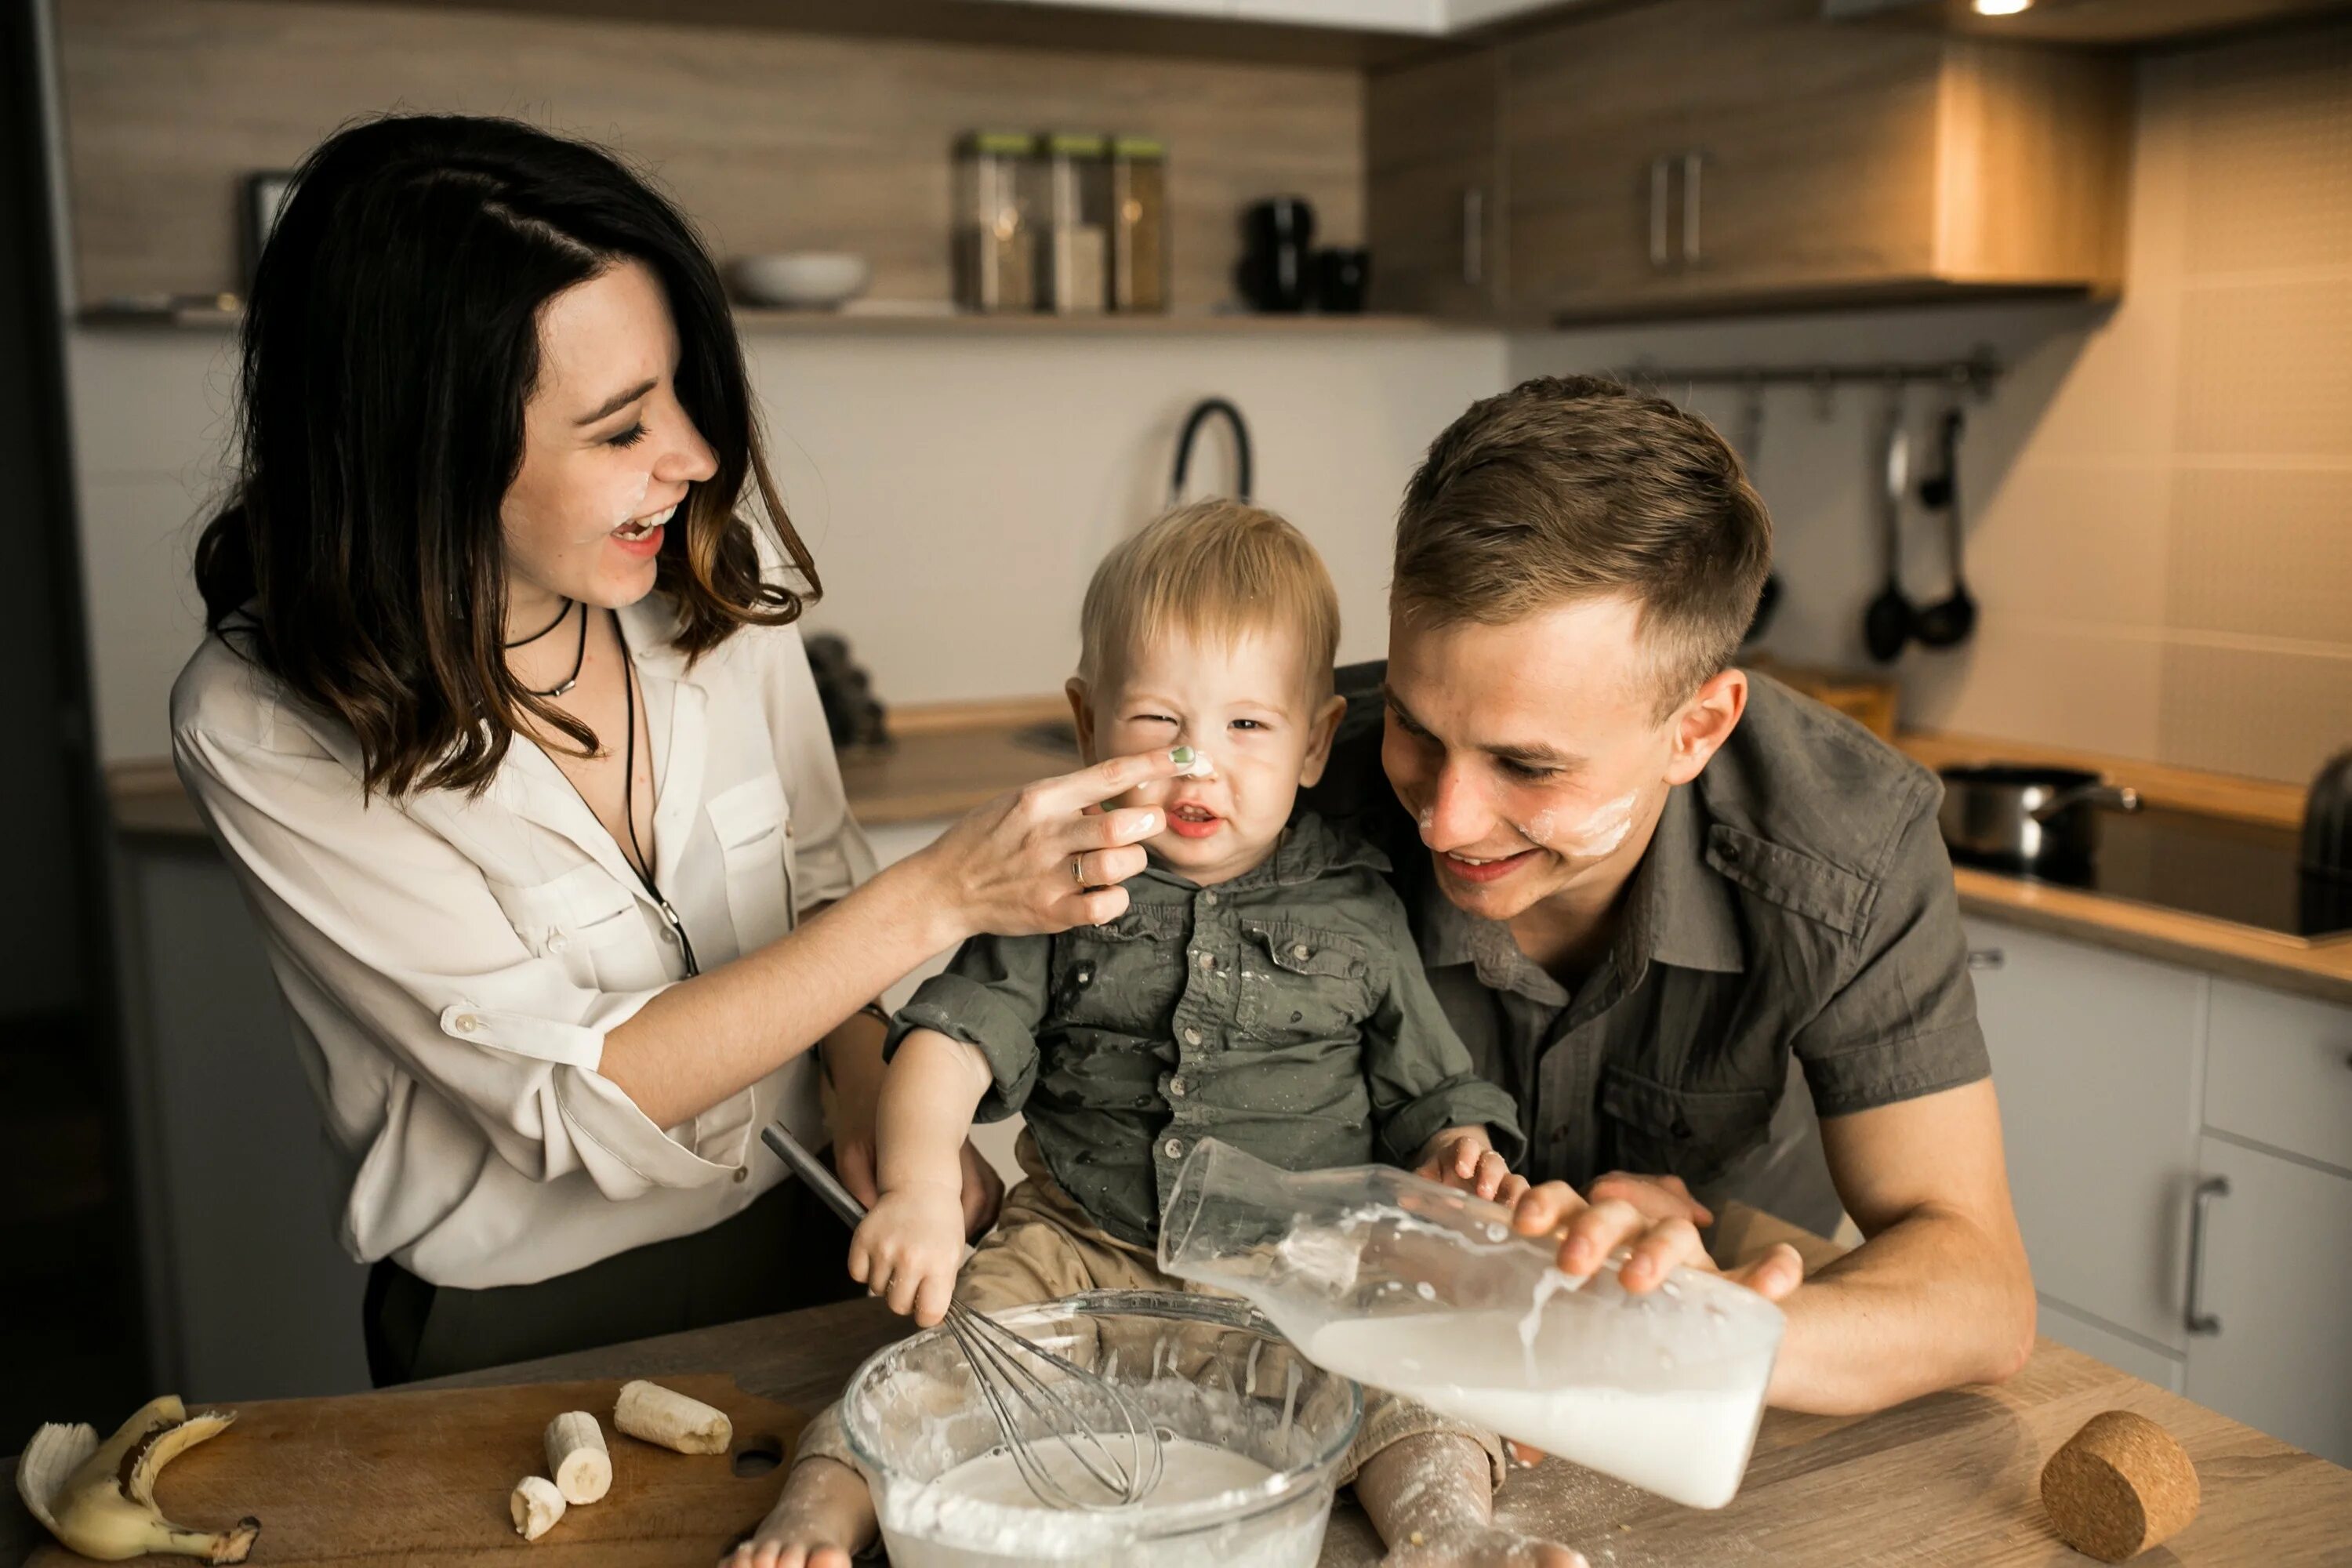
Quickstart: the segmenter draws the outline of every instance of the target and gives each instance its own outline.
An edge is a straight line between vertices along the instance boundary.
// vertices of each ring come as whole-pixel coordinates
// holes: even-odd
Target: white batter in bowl
[[[1361,1390],[1301,1358],[1266,1319],[1238,1300],[1183,1294],[1101,1291],[994,1314],[999,1322],[1123,1386],[1163,1432],[1166,1462],[1159,1489],[1134,1506],[1108,1512],[1059,1511],[1036,1501],[1019,1480],[962,1355],[944,1329],[929,1330],[877,1352],[853,1376],[840,1410],[849,1443],[872,1489],[893,1568],[1013,1568],[1013,1564],[1102,1565],[1106,1568],[1313,1568],[1328,1522],[1339,1468],[1361,1421]]]

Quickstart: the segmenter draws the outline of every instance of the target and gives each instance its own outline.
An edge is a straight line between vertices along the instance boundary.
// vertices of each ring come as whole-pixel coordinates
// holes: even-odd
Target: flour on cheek
[[[1601,858],[1616,851],[1630,835],[1640,794],[1634,790],[1598,806],[1580,818],[1562,826],[1553,810],[1543,810],[1524,823],[1513,822],[1512,826],[1529,842],[1570,858]]]

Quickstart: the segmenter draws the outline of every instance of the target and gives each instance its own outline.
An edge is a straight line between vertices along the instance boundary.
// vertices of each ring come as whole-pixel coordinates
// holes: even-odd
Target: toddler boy
[[[1084,601],[1081,664],[1067,690],[1087,758],[1192,747],[1196,769],[1110,804],[1164,810],[1149,869],[1127,883],[1131,906],[1114,921],[1048,937],[972,939],[894,1020],[877,1117],[879,1199],[851,1243],[850,1270],[894,1310],[934,1324],[953,1298],[982,1312],[1097,1289],[1185,1289],[1155,1267],[1159,1216],[1180,1164],[1204,1136],[1296,1171],[1388,1161],[1507,1202],[1526,1184],[1507,1171],[1522,1141],[1510,1098],[1477,1074],[1431,993],[1380,851],[1309,813],[1291,817],[1297,792],[1320,778],[1344,704],[1331,687],[1339,626],[1336,593],[1313,547],[1282,519],[1233,501],[1208,501],[1171,512],[1110,552]],[[1570,1565],[1575,1554],[1493,1527],[1489,1505],[1504,1463],[1494,1436],[1370,1390],[1348,1473],[1396,1563]],[[744,1568],[842,1568],[876,1530],[872,1504],[830,1412],[809,1427],[780,1505],[734,1560]],[[959,1153],[972,1121],[1026,1115],[1017,1153],[1027,1178],[1007,1197],[998,1226],[965,1260]]]

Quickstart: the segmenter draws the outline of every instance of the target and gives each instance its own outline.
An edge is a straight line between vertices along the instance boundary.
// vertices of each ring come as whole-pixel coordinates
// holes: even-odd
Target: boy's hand
[[[1434,1135],[1422,1152],[1415,1173],[1507,1205],[1529,1188],[1526,1178],[1510,1173],[1503,1158],[1493,1150],[1483,1125],[1447,1129]]]
[[[911,1314],[920,1327],[933,1326],[944,1317],[963,1251],[963,1206],[958,1187],[945,1184],[920,1184],[885,1192],[853,1236],[848,1257],[849,1273],[898,1314]]]

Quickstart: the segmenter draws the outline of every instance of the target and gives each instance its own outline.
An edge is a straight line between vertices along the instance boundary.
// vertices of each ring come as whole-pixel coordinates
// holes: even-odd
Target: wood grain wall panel
[[[230,0],[59,0],[65,109],[80,298],[234,287],[237,191],[246,170],[286,166],[345,120],[396,109],[510,114],[613,145],[655,174],[704,228],[718,254],[798,248],[854,248],[874,259],[876,298],[942,299],[950,293],[950,147],[957,133],[977,126],[1107,129],[1160,136],[1170,143],[1174,309],[1204,311],[1230,299],[1241,205],[1267,194],[1307,196],[1331,243],[1362,237],[1363,80],[1356,69],[1145,57],[386,5]]]

